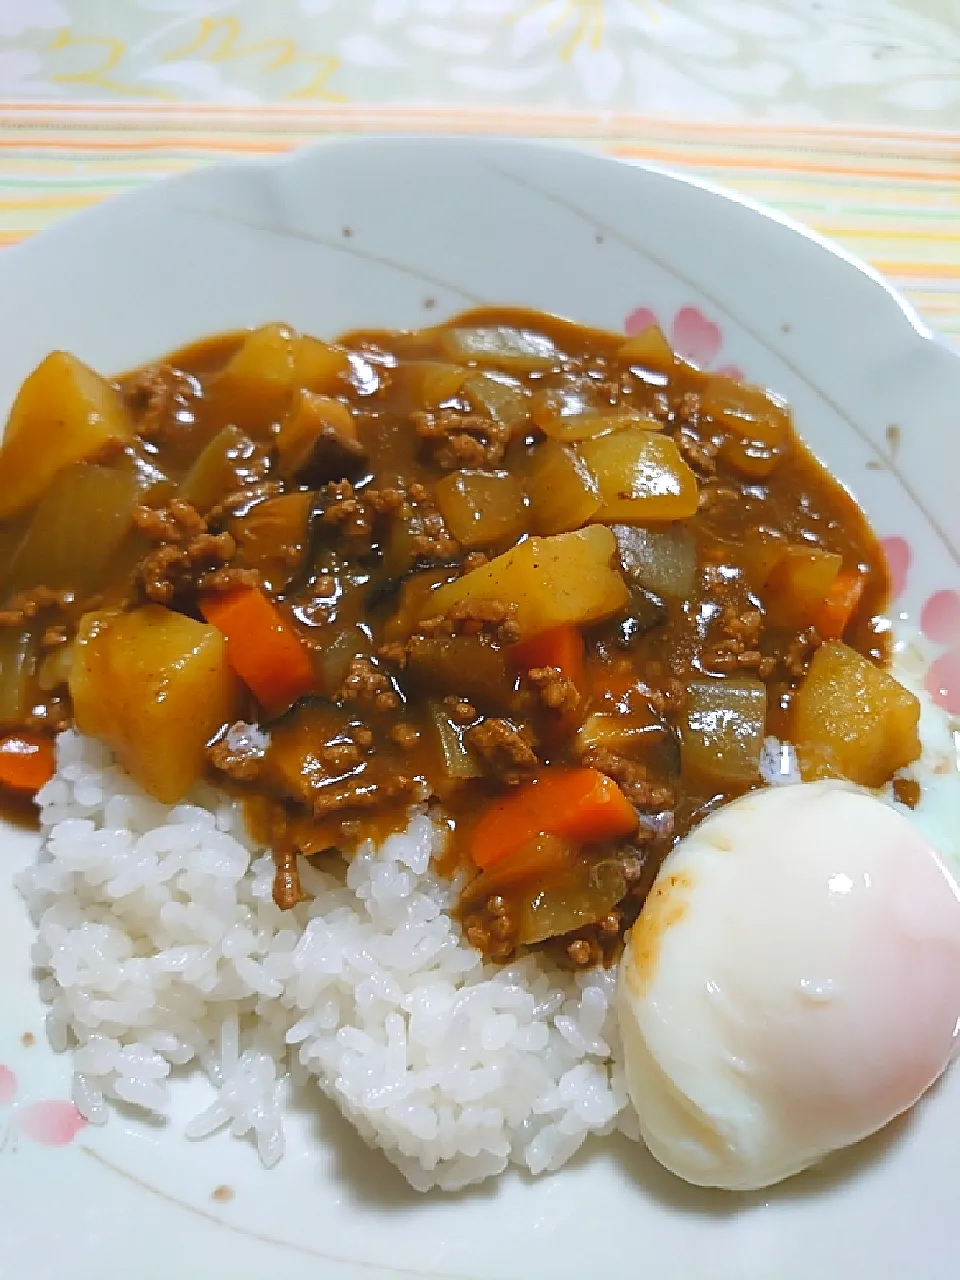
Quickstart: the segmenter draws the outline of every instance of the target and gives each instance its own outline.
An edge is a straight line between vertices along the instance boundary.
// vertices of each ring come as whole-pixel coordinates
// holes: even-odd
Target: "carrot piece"
[[[47,738],[25,734],[10,734],[0,739],[0,785],[12,790],[25,793],[34,793],[52,777],[55,771],[53,744]]]
[[[271,713],[280,713],[314,687],[315,675],[307,649],[267,596],[258,587],[240,587],[229,591],[204,595],[199,602],[202,616],[224,635],[230,664],[263,706]]]
[[[578,690],[582,690],[584,674],[584,644],[581,630],[573,625],[563,625],[539,633],[512,646],[509,650],[509,656],[519,670],[526,670],[542,667],[553,667],[559,669],[562,675],[569,679]]]
[[[490,805],[481,816],[472,833],[471,855],[476,865],[485,870],[512,856],[540,835],[557,835],[578,844],[601,842],[632,834],[638,826],[637,814],[615,782],[595,769],[547,769],[532,781]]]
[[[814,621],[815,628],[823,639],[829,641],[840,640],[858,606],[863,594],[865,583],[864,577],[855,570],[840,570],[818,608]]]

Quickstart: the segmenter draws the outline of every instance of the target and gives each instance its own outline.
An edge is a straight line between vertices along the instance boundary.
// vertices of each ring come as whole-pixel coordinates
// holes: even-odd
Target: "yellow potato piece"
[[[295,391],[301,387],[314,392],[330,393],[338,389],[342,378],[349,373],[349,361],[344,351],[314,338],[300,336],[285,324],[270,324],[251,331],[216,380],[218,394],[229,398],[231,417],[235,424],[257,437],[267,436],[288,411]]]
[[[71,464],[95,458],[108,444],[133,439],[133,427],[118,389],[73,356],[59,351],[51,353],[23,383],[9,416],[0,451],[0,520],[8,517],[34,504],[58,472]]]
[[[823,645],[815,654],[806,677],[795,697],[793,716],[793,734],[804,779],[838,776],[868,787],[881,787],[895,771],[916,759],[920,753],[918,730],[920,707],[918,699],[894,679],[848,646],[834,642]]]
[[[279,428],[275,445],[278,470],[285,477],[292,476],[307,465],[324,439],[332,446],[338,441],[349,447],[358,443],[356,424],[349,409],[345,404],[330,397],[314,393],[304,388],[296,393],[290,411]]]
[[[351,371],[350,361],[344,349],[305,334],[297,340],[294,356],[294,378],[296,386],[318,394],[334,395],[344,389],[344,383]]]
[[[786,547],[770,572],[760,593],[769,622],[774,626],[798,630],[809,626],[842,567],[842,557],[838,554],[827,552],[817,548],[796,545]]]
[[[600,507],[600,498],[593,478],[585,465],[572,449],[554,440],[545,440],[535,449],[529,464],[527,479],[527,490],[532,527],[539,534],[552,535],[577,529],[587,523]]]
[[[582,442],[578,447],[579,455],[594,478],[602,505],[593,518],[604,523],[645,523],[649,521],[687,519],[697,512],[699,497],[696,477],[682,457],[673,438],[645,429],[629,429]]]
[[[621,361],[634,361],[647,368],[671,374],[678,360],[669,343],[659,328],[655,324],[651,326],[625,341],[618,350],[617,355]]]
[[[183,797],[203,773],[205,744],[234,716],[238,687],[227,661],[224,639],[215,628],[157,605],[149,605],[118,615],[88,614],[81,621],[69,686],[78,730],[97,738],[114,751],[122,765],[147,792],[163,803],[174,803]]]
[[[421,610],[421,617],[445,614],[458,603],[491,600],[516,604],[520,639],[563,624],[585,625],[610,616],[622,609],[629,599],[625,582],[616,567],[617,543],[612,531],[602,526],[591,527],[546,538],[530,538],[478,569],[431,592]]]
[[[438,482],[435,488],[436,503],[450,532],[463,546],[471,548],[515,540],[524,530],[525,505],[523,492],[517,478],[503,471],[495,473],[466,470],[452,473]]]

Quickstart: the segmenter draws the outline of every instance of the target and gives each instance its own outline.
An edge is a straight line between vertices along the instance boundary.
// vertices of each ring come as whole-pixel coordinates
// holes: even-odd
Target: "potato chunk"
[[[617,353],[620,360],[634,362],[646,368],[672,374],[678,360],[669,343],[659,328],[654,324],[622,343]]]
[[[356,424],[348,407],[340,401],[300,388],[295,395],[291,409],[279,428],[275,444],[278,473],[286,479],[305,473],[318,482],[343,479],[362,470],[366,460],[366,454],[358,439]]]
[[[285,325],[270,324],[251,331],[216,380],[217,392],[230,399],[230,411],[235,424],[258,438],[269,436],[274,425],[282,420],[290,406],[295,391],[301,388],[329,395],[342,387],[342,379],[349,374],[350,366],[346,351],[309,337],[302,337]]]
[[[444,614],[460,602],[494,600],[518,606],[515,617],[522,638],[565,624],[585,625],[616,614],[628,601],[628,590],[621,575],[614,567],[617,541],[610,530],[602,526],[591,527],[546,538],[531,538],[477,569],[429,594],[421,616]]]
[[[24,382],[12,408],[0,448],[0,520],[33,505],[57,473],[70,464],[95,458],[108,444],[133,439],[133,427],[118,389],[70,354],[53,351]]]
[[[217,629],[156,605],[148,605],[120,615],[87,614],[82,620],[69,684],[79,731],[97,737],[115,752],[122,765],[146,791],[165,804],[181,799],[202,774],[206,742],[233,716],[238,689],[227,661],[225,642]]]
[[[508,473],[465,470],[449,474],[436,484],[435,493],[437,505],[451,534],[465,547],[473,548],[516,539],[525,531],[525,513],[524,496],[518,480]]]
[[[674,440],[651,430],[631,428],[585,441],[579,445],[578,452],[595,480],[602,504],[594,519],[610,523],[645,523],[649,521],[686,519],[697,513],[699,497],[696,477],[682,457]]]
[[[810,625],[842,567],[842,556],[817,548],[791,545],[785,548],[766,579],[761,595],[768,619],[774,626],[798,630]]]
[[[555,440],[546,440],[535,449],[529,464],[527,484],[531,521],[536,533],[552,535],[577,529],[590,520],[600,507],[600,499],[593,477],[574,451]]]
[[[850,648],[836,641],[823,645],[815,655],[794,703],[793,734],[804,779],[839,776],[864,786],[881,787],[896,770],[916,759],[920,753],[918,730],[920,701],[895,679]]]

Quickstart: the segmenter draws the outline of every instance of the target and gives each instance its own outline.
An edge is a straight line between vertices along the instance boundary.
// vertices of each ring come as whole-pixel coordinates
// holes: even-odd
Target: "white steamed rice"
[[[612,1000],[614,972],[568,974],[533,956],[504,968],[484,965],[446,912],[456,892],[429,869],[442,833],[425,812],[415,813],[406,832],[360,850],[340,878],[302,865],[303,886],[313,898],[292,912],[282,913],[272,901],[273,860],[248,842],[238,807],[208,786],[197,789],[190,803],[164,807],[146,797],[98,744],[71,731],[58,738],[58,774],[40,793],[45,851],[19,882],[39,926],[34,951],[54,1047],[74,1047],[74,1102],[90,1123],[105,1124],[113,1099],[165,1116],[170,1073],[200,1066],[216,1090],[214,1102],[187,1126],[194,1139],[228,1126],[235,1135],[253,1134],[263,1163],[273,1165],[284,1153],[281,1080],[317,1081],[370,1144],[380,1146],[416,1188],[453,1190],[497,1174],[513,1161],[535,1174],[560,1167],[592,1133],[635,1132],[626,1097]]]
[[[39,860],[18,881],[39,927],[33,951],[54,1048],[74,1050],[74,1101],[89,1122],[104,1124],[113,1100],[167,1116],[170,1076],[201,1068],[213,1086],[214,1101],[186,1127],[194,1139],[226,1127],[236,1136],[252,1135],[264,1164],[272,1165],[284,1155],[283,1102],[286,1086],[316,1081],[371,1145],[381,1147],[415,1188],[454,1190],[497,1174],[513,1162],[535,1174],[560,1168],[592,1133],[638,1132],[624,1083],[613,998],[615,972],[565,973],[535,955],[503,968],[483,964],[448,913],[457,888],[433,875],[430,864],[444,836],[425,811],[413,812],[407,831],[361,849],[339,876],[302,865],[302,881],[312,900],[285,914],[272,903],[273,860],[249,842],[237,805],[209,786],[198,787],[188,803],[170,807],[151,801],[95,742],[68,731],[58,739],[58,773],[39,794],[44,842]],[[924,756],[911,771],[923,787],[921,803],[909,816],[960,869],[960,781],[954,725],[922,695]],[[799,780],[792,750],[770,738],[762,754],[765,781],[782,785]],[[896,674],[918,692],[925,658],[912,641],[898,645]]]

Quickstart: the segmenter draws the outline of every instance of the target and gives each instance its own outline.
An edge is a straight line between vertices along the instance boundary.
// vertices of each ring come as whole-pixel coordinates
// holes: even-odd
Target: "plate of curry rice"
[[[960,1083],[948,1065],[960,1016],[960,593],[958,519],[960,361],[873,272],[799,226],[705,183],[560,147],[499,141],[397,138],[326,144],[281,161],[206,168],[102,205],[3,255],[0,482],[0,771],[4,876],[0,889],[0,1221],[9,1276],[198,1275],[486,1280],[624,1272],[667,1280],[791,1280],[953,1275],[951,1216],[960,1163]]]

